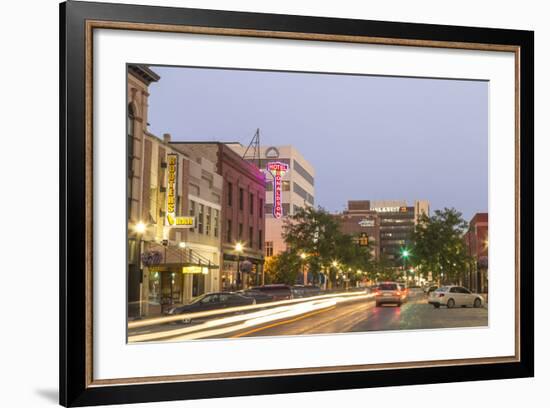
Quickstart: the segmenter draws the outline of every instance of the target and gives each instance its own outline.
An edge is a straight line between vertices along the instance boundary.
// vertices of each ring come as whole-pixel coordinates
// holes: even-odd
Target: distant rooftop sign
[[[279,150],[276,147],[272,146],[270,147],[268,147],[265,152],[265,157],[271,159],[275,159],[279,158],[280,154]]]

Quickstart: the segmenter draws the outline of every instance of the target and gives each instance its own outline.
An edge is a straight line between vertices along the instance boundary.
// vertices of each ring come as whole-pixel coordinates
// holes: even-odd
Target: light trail
[[[312,298],[302,299],[299,303],[289,304],[286,301],[283,305],[253,312],[209,320],[203,323],[187,327],[151,333],[145,333],[133,335],[128,337],[128,342],[133,343],[147,341],[174,341],[189,340],[219,336],[259,326],[277,321],[284,321],[316,312],[336,307],[337,304],[373,298],[373,294],[356,294],[353,296],[321,296]],[[179,315],[179,321],[183,317]]]
[[[127,326],[129,330],[144,327],[180,321],[188,319],[190,320],[202,317],[208,317],[244,311],[249,311],[259,309],[264,309],[270,307],[275,307],[284,305],[288,305],[324,299],[339,297],[355,297],[365,295],[365,292],[349,292],[347,293],[342,293],[328,294],[304,298],[293,299],[243,306],[228,308],[224,308],[208,311],[182,314],[146,319],[128,322]]]

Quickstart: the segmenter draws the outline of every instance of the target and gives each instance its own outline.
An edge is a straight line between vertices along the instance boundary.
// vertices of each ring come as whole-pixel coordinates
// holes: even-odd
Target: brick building
[[[467,248],[468,255],[473,257],[473,262],[463,278],[465,286],[469,287],[473,291],[480,293],[488,293],[488,287],[488,213],[476,213],[472,218],[469,224],[469,228],[464,237]]]
[[[254,165],[244,160],[232,149],[223,143],[215,142],[172,142],[170,146],[196,160],[206,159],[216,164],[216,172],[223,177],[223,188],[221,204],[221,247],[222,255],[221,286],[222,290],[233,290],[249,287],[263,282],[263,275],[265,228],[265,213],[264,209],[266,189],[265,175]]]
[[[160,78],[146,66],[130,65],[128,69],[128,113],[127,117],[128,151],[128,280],[128,317],[160,315],[170,305],[185,303],[202,293],[220,290],[221,236],[221,203],[223,183],[214,163],[204,158],[196,160],[177,150],[170,143],[170,136],[166,134],[162,140],[148,131],[147,124],[147,102],[149,85]],[[193,220],[194,225],[178,225],[174,219]],[[136,226],[141,226],[139,233]]]

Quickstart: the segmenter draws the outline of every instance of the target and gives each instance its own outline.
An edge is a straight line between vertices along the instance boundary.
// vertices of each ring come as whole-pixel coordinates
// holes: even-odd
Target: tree
[[[266,284],[277,283],[282,283],[292,285],[296,283],[297,278],[301,272],[301,262],[299,257],[287,250],[271,257],[270,256],[264,265],[265,281]]]
[[[303,252],[307,255],[308,270],[314,276],[314,280],[318,282],[320,272],[328,275],[331,282],[335,282],[340,271],[349,278],[349,269],[354,271],[367,269],[370,261],[370,249],[366,247],[361,247],[355,243],[352,236],[340,232],[340,225],[335,217],[322,208],[307,207],[298,209],[295,214],[286,219],[283,228],[283,236],[289,252],[298,255]],[[357,277],[353,276],[352,283]]]
[[[431,271],[433,279],[441,278],[442,283],[452,283],[457,282],[458,278],[465,270],[470,261],[463,236],[468,225],[460,212],[453,208],[444,208],[444,210],[436,210],[433,216],[429,217],[425,214],[421,216],[412,235],[413,246],[411,260],[424,271]]]

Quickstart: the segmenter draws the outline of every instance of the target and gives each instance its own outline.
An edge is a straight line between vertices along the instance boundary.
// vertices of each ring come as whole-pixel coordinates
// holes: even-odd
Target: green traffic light
[[[403,249],[405,250],[402,250],[402,255],[404,258],[408,258],[410,254],[408,250],[407,249]]]

